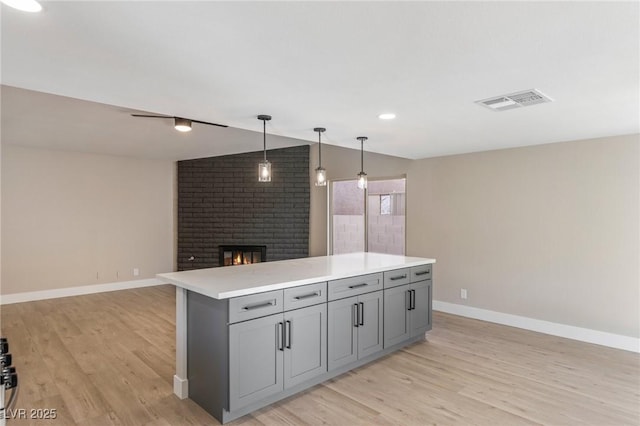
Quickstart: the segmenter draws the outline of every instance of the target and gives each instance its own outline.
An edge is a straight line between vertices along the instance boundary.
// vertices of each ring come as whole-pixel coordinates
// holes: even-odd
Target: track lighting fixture
[[[177,131],[184,132],[190,132],[192,129],[192,123],[197,123],[225,128],[229,126],[220,124],[185,118],[173,116],[156,115],[136,114],[130,114],[134,117],[149,118],[157,118],[174,119],[174,127]]]

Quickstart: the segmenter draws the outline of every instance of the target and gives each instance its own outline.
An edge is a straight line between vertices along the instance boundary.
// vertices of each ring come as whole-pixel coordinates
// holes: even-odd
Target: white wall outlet
[[[139,268],[133,268],[133,276],[139,276],[140,272],[139,273]]]
[[[461,289],[460,292],[460,298],[463,299],[467,299],[467,289]]]

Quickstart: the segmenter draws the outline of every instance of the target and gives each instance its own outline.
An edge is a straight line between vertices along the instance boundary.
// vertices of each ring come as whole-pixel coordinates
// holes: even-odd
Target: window
[[[380,215],[391,215],[391,195],[386,194],[388,195],[380,195]]]

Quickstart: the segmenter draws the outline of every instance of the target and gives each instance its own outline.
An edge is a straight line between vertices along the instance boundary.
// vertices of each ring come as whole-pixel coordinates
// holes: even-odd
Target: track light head
[[[191,120],[178,117],[175,117],[175,123],[174,127],[177,131],[184,132],[190,132],[192,129],[192,122]]]

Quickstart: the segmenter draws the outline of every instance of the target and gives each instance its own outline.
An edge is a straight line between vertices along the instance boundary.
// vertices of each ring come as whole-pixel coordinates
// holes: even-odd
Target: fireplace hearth
[[[266,245],[224,245],[219,247],[219,251],[220,255],[219,260],[219,266],[229,266],[255,263],[266,262]]]

